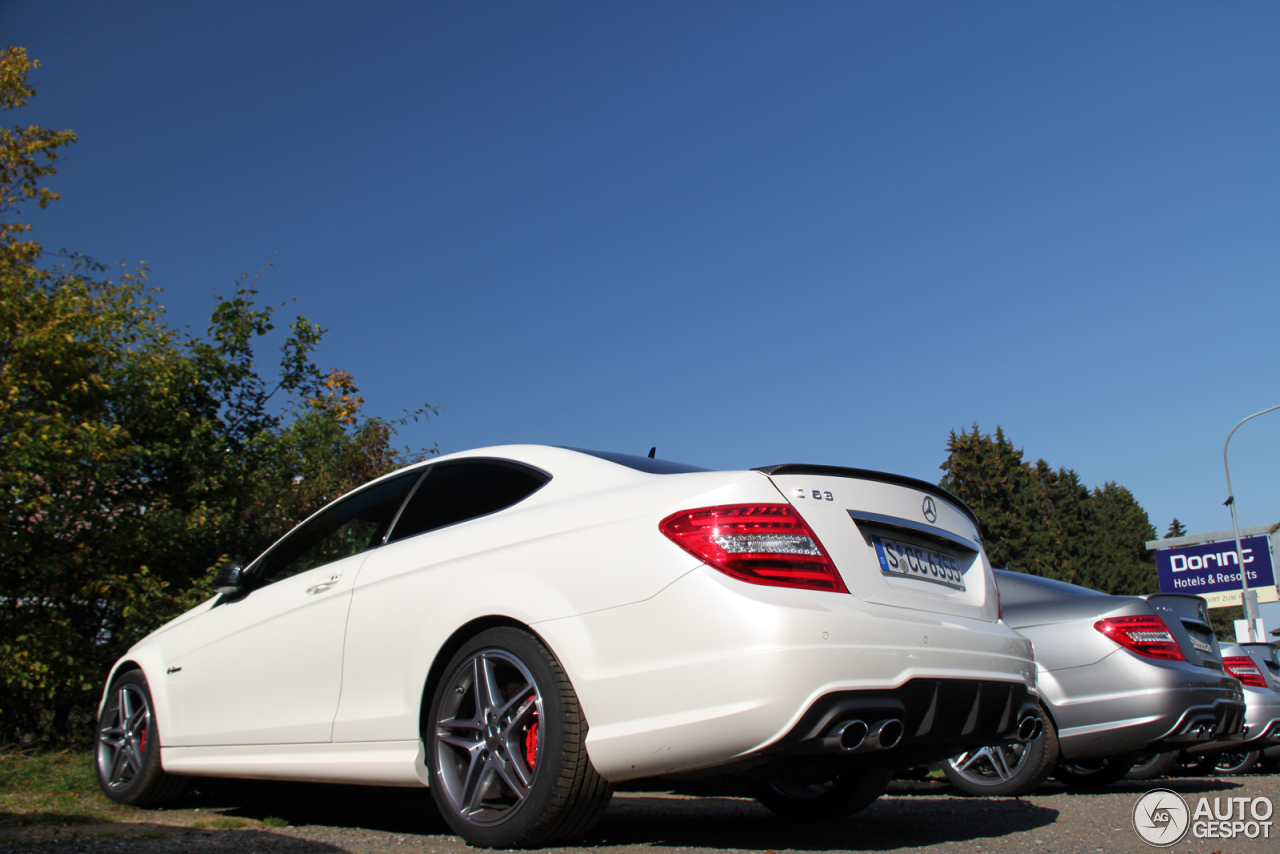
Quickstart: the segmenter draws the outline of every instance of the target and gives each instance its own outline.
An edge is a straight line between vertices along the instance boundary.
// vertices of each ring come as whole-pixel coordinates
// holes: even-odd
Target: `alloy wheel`
[[[149,700],[137,684],[125,683],[118,686],[99,731],[98,748],[98,763],[107,786],[114,790],[121,790],[129,786],[143,770],[147,738],[152,725],[152,712]]]
[[[969,781],[977,785],[994,785],[1006,782],[1012,779],[1027,760],[1028,752],[1024,744],[986,746],[974,751],[966,752],[947,760],[954,772]]]
[[[499,824],[509,818],[528,797],[542,750],[538,729],[543,718],[541,693],[528,668],[513,653],[493,648],[475,652],[454,671],[438,711],[434,739],[438,782],[451,808],[469,823],[480,826]]]

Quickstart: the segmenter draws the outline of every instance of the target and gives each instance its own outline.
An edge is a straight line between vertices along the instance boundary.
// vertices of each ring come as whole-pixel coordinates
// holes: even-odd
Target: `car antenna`
[[[653,459],[655,458],[656,450],[656,446],[650,448],[650,450],[648,454],[648,458]]]

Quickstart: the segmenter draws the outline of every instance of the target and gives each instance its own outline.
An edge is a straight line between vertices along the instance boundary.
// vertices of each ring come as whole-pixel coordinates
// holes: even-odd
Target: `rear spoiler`
[[[925,481],[901,475],[870,470],[822,465],[800,464],[781,464],[751,469],[769,475],[819,475],[869,480],[905,486],[932,494],[945,500],[963,512],[973,523],[981,538],[981,526],[976,514],[962,501],[942,487]]]

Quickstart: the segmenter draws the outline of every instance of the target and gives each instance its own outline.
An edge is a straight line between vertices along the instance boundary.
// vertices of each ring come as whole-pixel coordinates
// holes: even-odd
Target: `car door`
[[[405,497],[422,472],[418,470],[374,484],[334,503],[300,525],[247,569],[247,592],[235,597],[225,595],[208,611],[197,618],[183,663],[185,698],[182,732],[168,740],[172,746],[308,743],[329,742],[341,688],[344,633],[356,574],[372,548],[379,546]]]
[[[449,623],[451,617],[433,612],[433,593],[437,591],[439,561],[458,556],[459,543],[464,552],[482,551],[497,544],[469,525],[523,501],[551,480],[547,473],[516,462],[484,458],[434,463],[405,505],[384,545],[369,560],[353,598],[346,645],[342,697],[333,732],[334,742],[398,740],[417,737],[423,673],[410,670],[417,664],[410,655],[423,633],[451,632],[457,625]],[[452,542],[443,546],[437,537],[442,533]],[[483,588],[476,588],[476,596],[484,597]],[[445,586],[457,583],[456,574]]]

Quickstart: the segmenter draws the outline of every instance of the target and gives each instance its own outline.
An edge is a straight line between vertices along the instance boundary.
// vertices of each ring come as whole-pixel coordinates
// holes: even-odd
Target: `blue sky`
[[[33,106],[4,120],[74,129],[80,137],[53,182],[63,200],[31,217],[45,246],[149,264],[175,324],[204,328],[214,293],[274,259],[262,290],[329,328],[319,361],[353,372],[371,413],[393,416],[427,401],[445,407],[438,419],[403,431],[405,442],[448,450],[522,441],[644,452],[720,468],[802,461],[880,468],[936,481],[949,431],[1001,426],[1028,457],[1076,469],[1091,487],[1113,479],[1131,489],[1161,533],[1175,514],[1195,533],[1229,528],[1221,445],[1239,418],[1279,402],[1280,5],[1272,3],[547,3],[100,3],[0,1],[0,32],[41,60]],[[1251,421],[1232,439],[1231,460],[1243,526],[1280,521],[1280,412]]]

